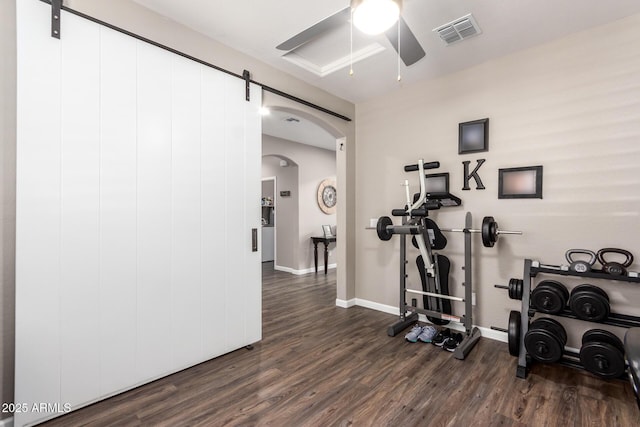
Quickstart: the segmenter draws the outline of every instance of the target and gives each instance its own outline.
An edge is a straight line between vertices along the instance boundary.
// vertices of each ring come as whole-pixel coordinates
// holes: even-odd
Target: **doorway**
[[[323,181],[329,179],[337,182],[340,195],[340,184],[344,179],[346,148],[346,139],[344,134],[330,123],[313,114],[294,107],[282,105],[280,99],[274,102],[265,100],[263,107],[269,108],[262,119],[263,145],[263,177],[275,175],[271,170],[265,170],[266,160],[274,157],[286,160],[290,167],[278,168],[280,173],[287,169],[298,170],[299,175],[290,182],[282,181],[278,174],[277,209],[277,264],[274,269],[298,275],[315,273],[314,256],[314,248],[311,237],[323,235],[323,226],[329,225],[333,230],[338,229],[338,222],[342,222],[343,238],[329,248],[327,265],[329,270],[335,270],[338,277],[342,278],[341,283],[346,284],[344,270],[348,265],[340,261],[346,258],[345,246],[349,235],[346,231],[345,208],[351,201],[338,196],[339,200],[336,213],[323,213],[318,197],[318,191]],[[318,258],[318,269],[324,271],[323,257]],[[292,213],[291,222],[282,216],[289,211],[290,207]],[[337,295],[343,300],[344,290],[337,290]]]
[[[262,178],[261,216],[262,232],[262,263],[270,263],[275,264],[276,254],[276,196],[276,176]]]

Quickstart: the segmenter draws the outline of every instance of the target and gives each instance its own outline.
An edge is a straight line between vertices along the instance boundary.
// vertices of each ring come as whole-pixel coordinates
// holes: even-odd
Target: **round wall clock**
[[[334,180],[330,179],[324,179],[318,187],[317,196],[318,205],[322,211],[326,214],[334,214],[336,209],[337,196],[336,185]]]

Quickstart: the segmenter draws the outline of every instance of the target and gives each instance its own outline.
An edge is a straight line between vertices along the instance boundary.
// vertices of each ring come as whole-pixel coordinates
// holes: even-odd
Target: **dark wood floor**
[[[242,349],[51,421],[46,426],[238,426],[266,425],[279,426],[590,426],[640,426],[640,416],[628,383],[620,380],[603,381],[585,372],[559,366],[535,365],[526,381],[515,377],[516,359],[509,355],[505,344],[482,338],[464,362],[454,359],[451,354],[430,344],[408,343],[400,336],[392,338],[386,335],[386,327],[395,320],[394,316],[358,307],[343,309],[335,307],[335,273],[299,276],[272,271],[272,264],[265,264],[263,274],[263,340],[251,351]]]

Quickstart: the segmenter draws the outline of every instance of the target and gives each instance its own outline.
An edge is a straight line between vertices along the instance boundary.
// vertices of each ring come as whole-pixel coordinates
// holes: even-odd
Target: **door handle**
[[[257,228],[252,228],[252,252],[257,252],[258,250],[258,243]]]

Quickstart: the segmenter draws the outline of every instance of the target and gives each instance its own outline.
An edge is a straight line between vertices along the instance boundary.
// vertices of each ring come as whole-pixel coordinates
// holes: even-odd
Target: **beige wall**
[[[0,396],[3,402],[13,402],[14,356],[14,314],[15,278],[15,149],[16,127],[16,67],[15,0],[1,0],[0,5],[0,26],[3,30],[3,35],[0,40],[0,195],[2,202],[0,206],[0,335],[1,340],[0,361]],[[10,416],[10,414],[0,413],[0,419]]]
[[[265,155],[262,159],[262,177],[276,177],[276,194],[283,190],[291,191],[291,197],[282,197],[276,195],[274,199],[275,204],[276,242],[274,266],[297,271],[299,239],[299,199],[298,180],[299,170],[298,165],[291,161],[287,167],[280,167],[281,158],[273,155]]]
[[[355,106],[350,103],[292,77],[248,56],[231,49],[170,20],[154,13],[128,0],[66,0],[65,5],[158,42],[239,74],[245,69],[250,70],[253,79],[349,117],[355,117]],[[15,54],[15,0],[2,0],[0,11],[0,26],[4,31],[0,44],[1,69],[0,98],[2,109],[0,116],[0,134],[2,138],[2,195],[3,199],[2,218],[2,283],[1,287],[2,347],[1,391],[3,402],[13,401],[13,358],[14,276],[13,269],[15,258],[14,238],[15,232]],[[353,164],[354,160],[346,157],[347,153],[353,157],[355,146],[355,125],[269,93],[264,93],[263,102],[266,106],[299,109],[322,120],[337,135],[346,137],[346,146],[341,155],[343,188],[350,186],[349,191],[352,195],[354,190],[353,175],[346,172],[346,165]],[[338,271],[338,295],[354,295],[355,262],[353,250],[346,251],[347,241],[355,242],[355,233],[351,232],[340,243],[343,247],[339,252],[339,264],[345,266]],[[342,228],[352,230],[354,197],[345,198],[340,208]],[[61,27],[64,38],[64,20]]]
[[[510,277],[522,278],[523,258],[528,257],[550,264],[563,264],[565,250],[576,247],[596,250],[610,245],[629,249],[638,257],[632,269],[640,271],[640,172],[640,56],[636,41],[640,38],[640,14],[615,23],[577,34],[433,81],[406,87],[390,95],[357,106],[356,207],[356,297],[381,304],[398,307],[398,237],[387,243],[378,240],[375,231],[365,230],[370,218],[389,215],[392,208],[403,207],[404,196],[400,183],[408,177],[417,192],[417,177],[403,172],[402,166],[421,159],[441,161],[440,172],[450,172],[452,192],[463,199],[463,207],[442,209],[432,216],[441,227],[463,227],[465,211],[473,212],[475,226],[479,228],[483,215],[494,215],[502,229],[522,230],[525,235],[505,237],[493,248],[484,248],[477,234],[474,241],[474,287],[478,295],[474,323],[487,327],[493,325],[506,327],[509,310],[519,308],[519,301],[510,300],[506,292],[492,287],[497,283],[506,283]],[[497,200],[498,168],[544,165],[544,200]],[[457,155],[458,122],[490,117],[489,152]],[[637,285],[593,282],[605,287],[611,298],[614,311],[639,310],[640,290]],[[454,294],[462,295],[463,234],[449,234],[449,246],[443,252],[451,259]],[[461,191],[463,174],[462,160],[488,159],[479,172],[487,190]],[[412,251],[409,282],[413,287],[419,284]],[[583,330],[590,325],[577,322],[569,328]],[[565,283],[585,282],[560,278]]]
[[[293,269],[298,271],[310,269],[314,267],[313,248],[309,237],[322,235],[321,226],[326,224],[336,227],[336,214],[328,215],[323,213],[318,206],[316,195],[318,186],[323,179],[327,178],[336,179],[336,152],[307,145],[301,144],[263,134],[263,155],[279,155],[290,159],[298,165],[298,232],[295,247],[296,259]],[[330,245],[329,265],[337,263],[335,249]],[[285,232],[287,227],[278,218],[277,234],[280,241],[280,233]],[[281,259],[279,251],[277,257],[277,265],[288,267],[284,262],[289,260]],[[321,267],[325,262],[320,254],[318,263]],[[278,191],[287,189],[278,182]],[[279,204],[284,199],[278,196],[277,203]]]

